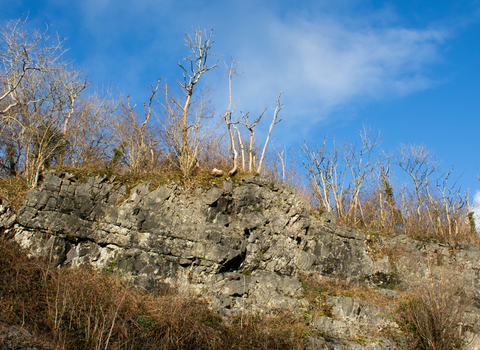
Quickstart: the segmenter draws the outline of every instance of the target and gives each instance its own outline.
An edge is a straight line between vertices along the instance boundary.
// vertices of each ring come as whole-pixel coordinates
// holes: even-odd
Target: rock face
[[[273,308],[296,308],[304,306],[305,300],[301,300],[303,289],[299,279],[300,275],[341,276],[350,281],[380,285],[407,280],[412,271],[424,271],[427,265],[425,257],[433,253],[450,260],[451,251],[433,243],[428,248],[403,235],[395,240],[381,242],[382,246],[401,247],[412,250],[411,259],[397,262],[386,256],[381,259],[371,259],[372,245],[363,233],[336,225],[334,216],[324,214],[318,218],[312,214],[309,206],[289,188],[254,176],[244,177],[239,184],[224,181],[221,188],[215,187],[187,192],[172,184],[154,189],[150,183],[142,183],[128,192],[125,186],[105,177],[90,178],[84,183],[76,181],[72,175],[55,172],[47,173],[41,186],[28,192],[24,206],[13,217],[5,203],[0,203],[0,230],[9,235],[33,256],[45,256],[62,266],[88,265],[126,272],[135,284],[153,291],[164,288],[168,284],[181,288],[192,287],[202,293],[215,310],[227,316],[247,307],[251,310],[269,310]],[[391,326],[375,305],[348,298],[329,300],[336,313],[334,319],[316,317],[315,326],[332,338],[352,337],[360,334],[359,329]],[[454,256],[474,273],[469,280],[473,287],[478,289],[480,265],[480,252],[477,246],[459,247]],[[392,348],[394,344],[378,336],[367,348],[375,349]],[[312,338],[311,349],[342,348],[336,345]]]
[[[296,196],[292,189],[252,176],[244,178],[239,185],[224,181],[223,188],[197,189],[195,193],[185,193],[172,184],[153,189],[151,184],[143,183],[132,189],[125,201],[126,187],[104,177],[91,178],[85,183],[75,182],[71,176],[58,173],[48,173],[40,188],[29,191],[24,206],[17,214],[14,239],[33,255],[49,256],[60,265],[78,266],[84,264],[127,271],[136,284],[151,290],[162,287],[165,282],[172,284],[189,284],[200,290],[206,286],[214,303],[227,310],[235,307],[236,297],[247,295],[250,304],[265,307],[283,307],[295,305],[303,290],[297,276],[313,272],[326,275],[339,274],[353,280],[368,280],[377,273],[373,261],[367,253],[364,234],[347,228],[336,226],[332,217],[327,215],[319,220],[311,215],[309,206]]]

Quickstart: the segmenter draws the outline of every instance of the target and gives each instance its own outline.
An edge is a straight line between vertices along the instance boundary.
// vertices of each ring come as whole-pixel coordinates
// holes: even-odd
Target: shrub
[[[450,350],[462,348],[467,342],[465,321],[464,314],[472,300],[465,286],[465,282],[458,270],[445,267],[439,271],[430,267],[428,275],[412,284],[410,296],[399,308],[398,321],[409,335],[411,339],[412,348],[419,349]]]

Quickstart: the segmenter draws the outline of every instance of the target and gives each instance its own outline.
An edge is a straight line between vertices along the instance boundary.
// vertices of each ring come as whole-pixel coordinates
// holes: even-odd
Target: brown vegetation
[[[193,294],[182,295],[170,290],[161,295],[153,295],[134,287],[108,271],[96,272],[89,269],[57,269],[47,262],[28,258],[14,246],[0,242],[0,322],[24,326],[39,339],[49,342],[56,349],[227,349],[303,349],[306,329],[302,320],[284,311],[271,316],[247,314],[228,325],[207,307],[206,303]]]
[[[440,269],[431,267],[428,275],[412,284],[408,296],[399,308],[397,320],[410,337],[410,349],[425,349],[442,350],[461,349],[473,338],[467,334],[468,329],[465,325],[465,313],[469,308],[472,302],[472,296],[467,293],[465,286],[466,282],[463,275],[454,268],[444,267]]]

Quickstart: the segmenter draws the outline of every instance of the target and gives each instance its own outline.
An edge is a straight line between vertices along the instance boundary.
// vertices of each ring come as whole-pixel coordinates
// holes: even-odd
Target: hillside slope
[[[224,180],[221,187],[200,188],[187,192],[173,183],[154,189],[150,183],[143,183],[130,190],[113,178],[97,176],[81,183],[73,175],[54,171],[47,174],[39,188],[30,190],[22,208],[15,214],[10,212],[6,203],[2,207],[0,221],[1,230],[31,255],[49,257],[56,265],[76,267],[86,265],[120,271],[137,286],[156,292],[170,286],[180,290],[193,289],[202,295],[216,312],[226,317],[243,314],[246,310],[271,312],[277,309],[312,311],[311,324],[316,331],[310,339],[310,349],[353,348],[386,349],[405,345],[406,339],[397,323],[387,316],[395,310],[400,294],[385,287],[407,290],[439,280],[457,278],[473,301],[465,311],[462,319],[471,336],[480,332],[479,311],[476,306],[479,294],[480,249],[474,244],[462,243],[453,247],[432,242],[420,242],[403,235],[388,239],[336,225],[334,217],[329,214],[318,215],[290,188],[253,176],[246,177],[237,183]],[[375,292],[392,299],[392,307],[376,305],[368,301],[345,297],[328,297],[323,301],[330,312],[319,315],[306,297],[306,279],[326,280],[339,278],[350,283],[367,285]],[[479,348],[474,341],[469,348]]]

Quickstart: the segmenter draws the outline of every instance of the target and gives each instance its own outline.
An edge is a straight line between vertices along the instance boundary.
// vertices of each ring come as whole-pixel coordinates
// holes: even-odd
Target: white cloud
[[[291,21],[271,20],[265,25],[267,39],[262,40],[264,47],[260,48],[254,44],[255,51],[250,47],[252,43],[247,40],[242,41],[237,51],[242,60],[248,62],[244,78],[241,83],[239,95],[250,100],[258,100],[268,94],[271,102],[272,96],[282,90],[290,97],[289,106],[299,116],[312,112],[312,108],[317,110],[316,118],[320,119],[326,113],[339,106],[359,99],[368,100],[408,94],[431,87],[437,83],[428,73],[429,64],[439,60],[441,56],[439,48],[449,33],[436,29],[410,29],[392,26],[376,28],[365,24],[361,27],[350,27],[340,20],[324,16],[317,18],[314,22],[297,18]]]

